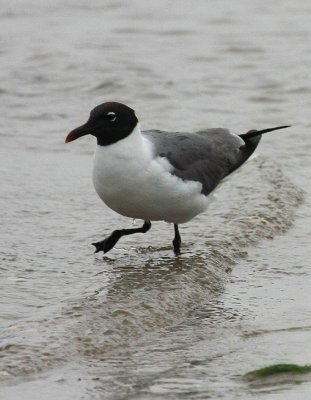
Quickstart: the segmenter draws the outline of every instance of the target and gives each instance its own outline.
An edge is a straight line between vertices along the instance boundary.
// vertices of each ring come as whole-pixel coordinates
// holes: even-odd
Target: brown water
[[[311,362],[310,257],[311,214],[310,209],[311,138],[310,131],[311,4],[306,0],[265,2],[191,2],[95,1],[2,1],[0,5],[0,96],[1,100],[0,139],[1,220],[0,241],[1,334],[0,339],[0,399],[19,399],[232,399],[308,399],[311,393],[309,377],[276,379],[266,382],[249,383],[241,378],[245,372],[271,363],[292,362],[306,364]],[[131,226],[132,222],[105,208],[94,192],[91,181],[93,141],[86,138],[66,147],[63,142],[68,131],[85,120],[91,108],[106,100],[124,101],[135,109],[144,129],[193,130],[216,126],[227,127],[238,133],[249,129],[291,124],[293,128],[265,135],[255,157],[218,190],[209,210],[181,228],[183,255],[175,257],[171,248],[172,226],[156,222],[148,234],[124,238],[108,256],[94,255],[91,243],[117,228]]]

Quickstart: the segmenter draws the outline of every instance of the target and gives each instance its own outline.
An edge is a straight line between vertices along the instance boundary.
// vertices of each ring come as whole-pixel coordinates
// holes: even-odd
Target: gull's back
[[[238,168],[249,158],[256,148],[260,140],[261,136],[257,136],[253,137],[249,140],[244,140],[240,137],[231,133],[226,129],[218,128],[212,128],[193,133],[167,132],[156,130],[143,131],[143,135],[153,143],[154,147],[155,156],[166,157],[174,168],[173,174],[185,180],[199,181],[202,185],[202,194],[207,195],[216,188],[220,181]]]

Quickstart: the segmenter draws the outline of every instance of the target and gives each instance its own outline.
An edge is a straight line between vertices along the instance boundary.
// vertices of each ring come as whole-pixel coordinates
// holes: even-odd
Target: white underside
[[[155,221],[160,220],[176,223],[186,222],[205,210],[208,204],[207,197],[201,194],[202,185],[198,182],[190,181],[185,181],[171,174],[172,166],[165,158],[161,157],[154,158],[153,144],[141,135],[139,123],[133,132],[126,138],[108,146],[97,146],[95,154],[93,174],[93,181],[96,192],[108,207],[120,214],[131,218]]]

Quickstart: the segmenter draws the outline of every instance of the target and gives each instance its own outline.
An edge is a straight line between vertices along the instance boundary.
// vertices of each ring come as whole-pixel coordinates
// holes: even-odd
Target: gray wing
[[[202,193],[208,195],[219,183],[224,178],[244,163],[254,151],[258,144],[260,136],[252,138],[251,140],[245,141],[240,137],[229,132],[228,130],[220,128],[208,129],[194,133],[165,132],[157,130],[152,130],[144,131],[142,134],[154,144],[155,155],[167,158],[174,168],[173,174],[185,180],[192,180],[202,182]]]

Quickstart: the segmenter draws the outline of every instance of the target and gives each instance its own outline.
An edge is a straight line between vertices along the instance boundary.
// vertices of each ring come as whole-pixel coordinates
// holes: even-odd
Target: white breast
[[[184,181],[170,173],[172,167],[168,161],[162,157],[154,157],[153,144],[141,135],[139,123],[128,137],[108,146],[97,146],[95,154],[93,174],[93,179],[95,190],[107,206],[120,214],[128,217],[146,220],[164,220],[168,222],[181,223],[189,220],[206,209],[207,205],[207,198],[201,194],[202,185],[198,182]]]

